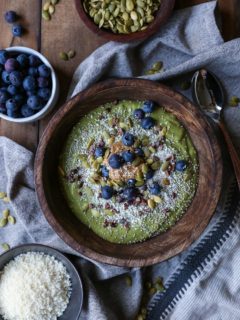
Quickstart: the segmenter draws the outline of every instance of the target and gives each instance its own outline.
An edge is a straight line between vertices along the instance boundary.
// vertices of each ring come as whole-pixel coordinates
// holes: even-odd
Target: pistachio
[[[100,166],[100,165],[97,160],[95,160],[92,165],[93,169],[97,170],[95,171],[99,170]]]
[[[52,2],[48,1],[44,4],[43,9],[44,11],[48,11],[51,4],[51,3]]]
[[[4,251],[8,251],[10,248],[9,244],[5,243],[1,244],[1,246]]]
[[[149,149],[149,150],[151,153],[155,153],[156,151],[154,147],[150,146]]]
[[[162,201],[161,197],[155,195],[151,197],[153,198],[153,200],[157,203],[161,203]]]
[[[150,158],[146,160],[147,164],[153,164],[154,160],[153,162],[153,159]]]
[[[137,20],[138,18],[138,16],[136,12],[135,11],[131,11],[130,14],[131,19],[133,20]]]
[[[139,157],[137,157],[132,163],[133,166],[136,167],[142,162],[142,159]]]
[[[11,216],[8,216],[8,222],[11,224],[15,224],[16,222],[16,221],[15,217]]]
[[[0,192],[0,199],[4,199],[2,198],[6,197],[7,194],[4,192]]]
[[[157,292],[156,288],[153,287],[149,289],[148,292],[149,295],[153,295]]]
[[[156,62],[152,65],[152,69],[155,71],[160,71],[161,70],[163,66],[163,62],[159,61]]]
[[[92,145],[94,143],[94,139],[93,138],[89,139],[89,140],[87,144],[87,149],[89,149]]]
[[[108,209],[104,209],[104,213],[109,216],[113,216],[114,214],[114,212],[113,211]]]
[[[110,136],[108,132],[106,131],[105,130],[102,134],[104,139],[107,140],[111,137]]]
[[[104,155],[104,159],[107,159],[110,153],[110,150],[108,149],[107,148]]]
[[[5,196],[7,197],[5,197],[2,199],[5,203],[9,203],[10,201],[9,197]]]
[[[134,8],[134,4],[132,0],[126,0],[126,8],[128,12],[131,12]]]
[[[99,157],[95,160],[100,164],[103,162],[103,157]]]
[[[9,214],[10,214],[10,210],[8,209],[4,209],[6,210],[3,210],[2,214],[3,218],[8,218]]]
[[[142,145],[144,146],[148,146],[149,142],[149,138],[148,137],[144,137],[142,140]]]
[[[6,226],[8,222],[7,218],[1,218],[0,221],[0,227],[5,227]]]
[[[163,178],[162,180],[162,184],[166,186],[170,185],[170,182],[168,178]]]
[[[60,59],[66,61],[68,61],[68,56],[66,52],[60,52],[59,55]]]
[[[93,217],[99,217],[100,215],[99,211],[95,209],[91,209],[91,213]]]
[[[67,54],[69,59],[71,59],[75,57],[76,53],[74,50],[69,50]]]
[[[153,170],[158,170],[159,169],[161,164],[160,163],[159,161],[155,161],[157,162],[153,162],[153,165],[152,163],[151,167]]]
[[[148,158],[149,158],[151,154],[149,150],[147,149],[145,149],[144,152],[145,157]]]
[[[83,167],[87,169],[91,167],[90,166],[87,161],[88,160],[82,160],[82,162],[81,163]]]
[[[55,11],[55,8],[51,3],[48,9],[49,14],[52,15],[53,15]]]
[[[147,204],[148,202],[148,206],[152,209],[154,209],[156,206],[156,204],[154,200],[152,199],[148,199]]]
[[[47,21],[51,20],[51,16],[48,11],[44,11],[43,9],[42,14],[42,18]]]
[[[128,129],[128,125],[126,123],[122,122],[120,122],[119,125],[120,128],[128,130],[126,129]]]
[[[85,201],[82,205],[81,209],[84,211],[86,211],[89,207],[88,203],[86,202]]]
[[[131,276],[127,276],[125,277],[126,285],[129,287],[133,286],[132,285],[132,280]]]
[[[143,164],[141,168],[142,171],[145,175],[149,170],[149,169],[147,165],[148,164]]]
[[[51,0],[52,5],[56,5],[59,1],[60,0]]]
[[[232,96],[229,102],[229,105],[233,107],[239,106],[238,105],[240,102],[240,98],[239,98],[236,96]]]
[[[167,170],[169,165],[169,161],[164,161],[161,166],[161,170],[164,171],[166,171]]]
[[[137,317],[137,320],[145,320],[144,316],[141,314],[140,313]]]
[[[136,187],[140,187],[144,185],[145,181],[143,180],[137,180],[136,184],[135,185]]]
[[[107,144],[110,146],[114,143],[115,139],[115,138],[116,137],[112,136],[107,140]]]

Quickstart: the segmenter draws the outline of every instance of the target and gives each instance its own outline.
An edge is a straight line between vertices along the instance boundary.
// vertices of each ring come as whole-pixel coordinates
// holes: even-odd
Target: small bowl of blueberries
[[[17,123],[27,123],[36,121],[44,117],[54,106],[58,100],[59,90],[58,80],[55,71],[47,59],[40,53],[30,48],[24,47],[11,47],[0,51],[0,118]]]

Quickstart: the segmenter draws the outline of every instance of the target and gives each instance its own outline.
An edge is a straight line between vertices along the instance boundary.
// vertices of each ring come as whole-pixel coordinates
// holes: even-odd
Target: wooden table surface
[[[0,46],[3,48],[13,45],[27,46],[36,49],[45,55],[56,69],[60,81],[61,93],[58,103],[53,112],[56,112],[57,108],[65,101],[71,78],[75,69],[84,58],[105,42],[103,39],[99,38],[86,28],[80,20],[74,6],[74,0],[61,0],[56,7],[56,11],[51,21],[42,20],[41,15],[41,10],[42,6],[46,0],[0,0],[0,10],[1,14],[0,21]],[[13,124],[6,121],[0,120],[0,135],[6,136],[23,145],[33,151],[35,151],[40,137],[46,125],[49,121],[52,115],[51,113],[41,121],[31,124]],[[240,5],[239,0],[218,0],[218,3],[222,17],[223,36],[226,41],[240,36]],[[8,24],[4,21],[3,13],[8,10],[14,10],[22,17],[20,21],[27,31],[22,38],[12,38],[11,29]],[[202,3],[208,1],[204,0],[176,0],[176,7],[177,9]],[[70,49],[76,50],[76,57],[69,61],[62,61],[59,57],[59,52],[71,50]]]

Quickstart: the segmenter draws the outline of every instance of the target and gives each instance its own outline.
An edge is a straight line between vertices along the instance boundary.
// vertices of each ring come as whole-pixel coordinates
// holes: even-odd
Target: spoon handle
[[[222,119],[221,121],[220,119],[219,126],[224,136],[232,162],[234,168],[235,174],[237,181],[239,189],[240,191],[240,160],[237,152],[236,149],[233,144],[230,136]]]

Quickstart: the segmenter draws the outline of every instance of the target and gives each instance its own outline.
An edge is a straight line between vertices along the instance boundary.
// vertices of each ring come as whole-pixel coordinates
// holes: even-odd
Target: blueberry
[[[96,158],[101,157],[103,157],[105,152],[104,148],[99,147],[98,146],[95,150],[94,154]]]
[[[125,162],[130,162],[130,163],[134,161],[135,157],[135,154],[128,150],[129,151],[124,151],[122,154],[122,156]]]
[[[149,169],[146,174],[146,179],[148,180],[152,178],[153,177],[155,172],[153,171],[155,170]]]
[[[14,26],[13,24],[12,31],[13,36],[17,37],[21,37],[23,33],[23,27],[21,25],[17,24],[15,24]]]
[[[33,67],[30,67],[30,69],[29,67],[27,71],[28,75],[34,76],[38,76],[38,69]]]
[[[39,66],[42,62],[41,61],[38,57],[34,55],[30,55],[29,58],[29,66],[31,67],[35,67]]]
[[[26,68],[28,65],[28,56],[25,54],[19,54],[16,59],[21,67],[24,68]]]
[[[15,86],[11,84],[11,85],[8,86],[7,91],[10,93],[8,94],[15,95],[18,93],[18,88]]]
[[[143,119],[145,115],[145,112],[141,109],[135,109],[133,114],[136,119]]]
[[[127,185],[130,187],[134,187],[136,183],[136,180],[134,179],[130,179],[127,181]]]
[[[8,92],[4,91],[6,90],[0,89],[0,103],[7,103],[5,102],[9,99],[9,95]]]
[[[21,109],[21,115],[24,117],[28,117],[32,116],[35,112],[34,110],[30,108],[27,104],[26,104],[22,106]]]
[[[119,169],[123,164],[123,160],[121,156],[117,154],[112,154],[109,158],[108,162],[111,168],[115,169]]]
[[[14,95],[13,99],[14,97],[14,100],[19,104],[17,105],[22,105],[24,103],[25,99],[24,95],[20,94],[15,94],[17,95]]]
[[[12,10],[8,11],[4,14],[4,19],[5,17],[6,22],[11,23],[13,23],[17,21],[18,17],[15,11],[10,11]]]
[[[107,200],[111,198],[112,198],[112,197],[114,193],[114,191],[112,187],[108,186],[103,186],[101,189],[102,198],[106,199]]]
[[[134,137],[131,133],[127,132],[125,133],[124,134],[122,138],[122,143],[126,146],[132,146],[134,143]]]
[[[136,155],[142,157],[144,156],[144,152],[142,148],[136,148],[135,151]]]
[[[43,100],[48,101],[51,95],[51,90],[48,88],[43,88],[39,89],[37,93]]]
[[[19,115],[18,111],[9,109],[7,109],[7,115],[12,118],[18,118],[19,116]]]
[[[40,110],[43,106],[42,100],[39,96],[35,95],[30,96],[27,100],[27,104],[31,109],[36,110]]]
[[[32,95],[37,95],[37,91],[35,90],[28,90],[30,91],[26,91],[26,92],[27,97],[34,96]]]
[[[51,72],[50,68],[43,64],[38,67],[38,72],[41,77],[46,77],[46,78],[50,76]]]
[[[28,76],[24,78],[23,82],[23,86],[26,91],[32,91],[36,89],[37,85],[37,83],[34,77],[32,76]]]
[[[9,53],[5,50],[0,50],[0,64],[4,65],[5,63],[9,57]]]
[[[101,166],[101,172],[103,177],[108,178],[109,176],[109,171],[106,166]]]
[[[39,77],[38,79],[37,77],[38,87],[40,88],[44,88],[49,87],[50,84],[49,79],[43,77]]]
[[[4,65],[6,71],[9,72],[16,70],[19,68],[19,64],[17,60],[13,58],[9,58],[9,60],[8,58]]]
[[[6,114],[7,110],[4,103],[1,103],[0,106],[0,113],[5,114]]]
[[[159,195],[161,191],[161,186],[156,182],[154,182],[150,187],[149,185],[149,190],[152,195]]]
[[[9,78],[12,85],[17,86],[15,87],[20,87],[22,84],[23,79],[22,74],[21,72],[17,71],[12,71],[10,74]]]
[[[152,113],[154,110],[155,105],[153,101],[147,100],[149,101],[145,101],[143,105],[143,111],[146,113]]]
[[[8,99],[6,102],[6,106],[7,110],[16,111],[17,111],[18,107],[18,103],[14,100],[16,99]]]
[[[10,73],[6,72],[8,71],[3,71],[2,74],[2,79],[4,83],[8,84],[12,83],[10,81]]]
[[[138,193],[136,188],[134,187],[128,187],[126,188],[125,188],[122,194],[123,197],[128,200],[132,200],[137,197],[137,195]]]
[[[155,122],[153,118],[151,117],[144,117],[146,118],[142,119],[141,123],[141,127],[144,129],[148,130],[152,128],[155,124]]]
[[[186,170],[187,166],[187,162],[184,160],[180,160],[176,162],[175,169],[178,171],[182,172]]]

